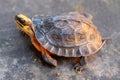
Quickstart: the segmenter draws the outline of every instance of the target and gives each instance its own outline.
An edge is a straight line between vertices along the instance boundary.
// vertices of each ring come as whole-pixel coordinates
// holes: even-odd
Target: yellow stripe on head
[[[28,35],[30,36],[33,35],[33,24],[31,20],[29,18],[22,14],[18,14],[20,15],[16,15],[15,18],[15,22],[17,26],[20,30],[24,32]]]

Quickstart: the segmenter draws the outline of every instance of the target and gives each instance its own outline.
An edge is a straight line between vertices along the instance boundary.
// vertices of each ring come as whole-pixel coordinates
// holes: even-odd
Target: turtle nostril
[[[17,14],[15,17],[16,21],[18,18]]]

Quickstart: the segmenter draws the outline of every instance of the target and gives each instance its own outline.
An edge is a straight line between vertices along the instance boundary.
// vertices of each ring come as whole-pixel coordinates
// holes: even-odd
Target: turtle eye
[[[18,20],[21,24],[25,25],[25,20],[21,18],[18,18]]]

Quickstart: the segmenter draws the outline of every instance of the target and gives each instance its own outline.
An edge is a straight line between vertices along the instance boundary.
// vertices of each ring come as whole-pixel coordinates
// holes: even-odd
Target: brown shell
[[[95,53],[102,47],[103,43],[101,39],[101,37],[96,27],[92,22],[90,18],[79,14],[80,13],[69,13],[67,14],[60,15],[58,16],[50,17],[34,16],[32,20],[34,24],[34,29],[36,37],[39,43],[46,49],[50,52],[52,53],[60,56],[71,57],[87,56]]]

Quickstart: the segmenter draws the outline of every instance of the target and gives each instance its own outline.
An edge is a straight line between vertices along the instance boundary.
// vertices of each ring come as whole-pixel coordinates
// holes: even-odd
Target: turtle
[[[103,46],[106,42],[106,39],[103,39],[99,32],[97,28],[94,24],[92,20],[93,18],[91,14],[87,13],[81,14],[78,12],[68,12],[70,13],[65,13],[58,15],[51,16],[47,15],[47,16],[40,15],[36,15],[31,18],[33,19],[28,18],[26,15],[22,14],[20,14],[16,15],[14,19],[16,24],[19,29],[30,37],[32,43],[39,52],[41,52],[42,57],[44,61],[51,65],[56,67],[57,65],[57,60],[50,56],[53,55],[67,57],[78,57],[80,58],[79,65],[81,67],[79,67],[81,70],[85,64],[86,66],[87,62],[87,56],[89,56],[98,52]],[[82,64],[84,63],[84,65]]]

